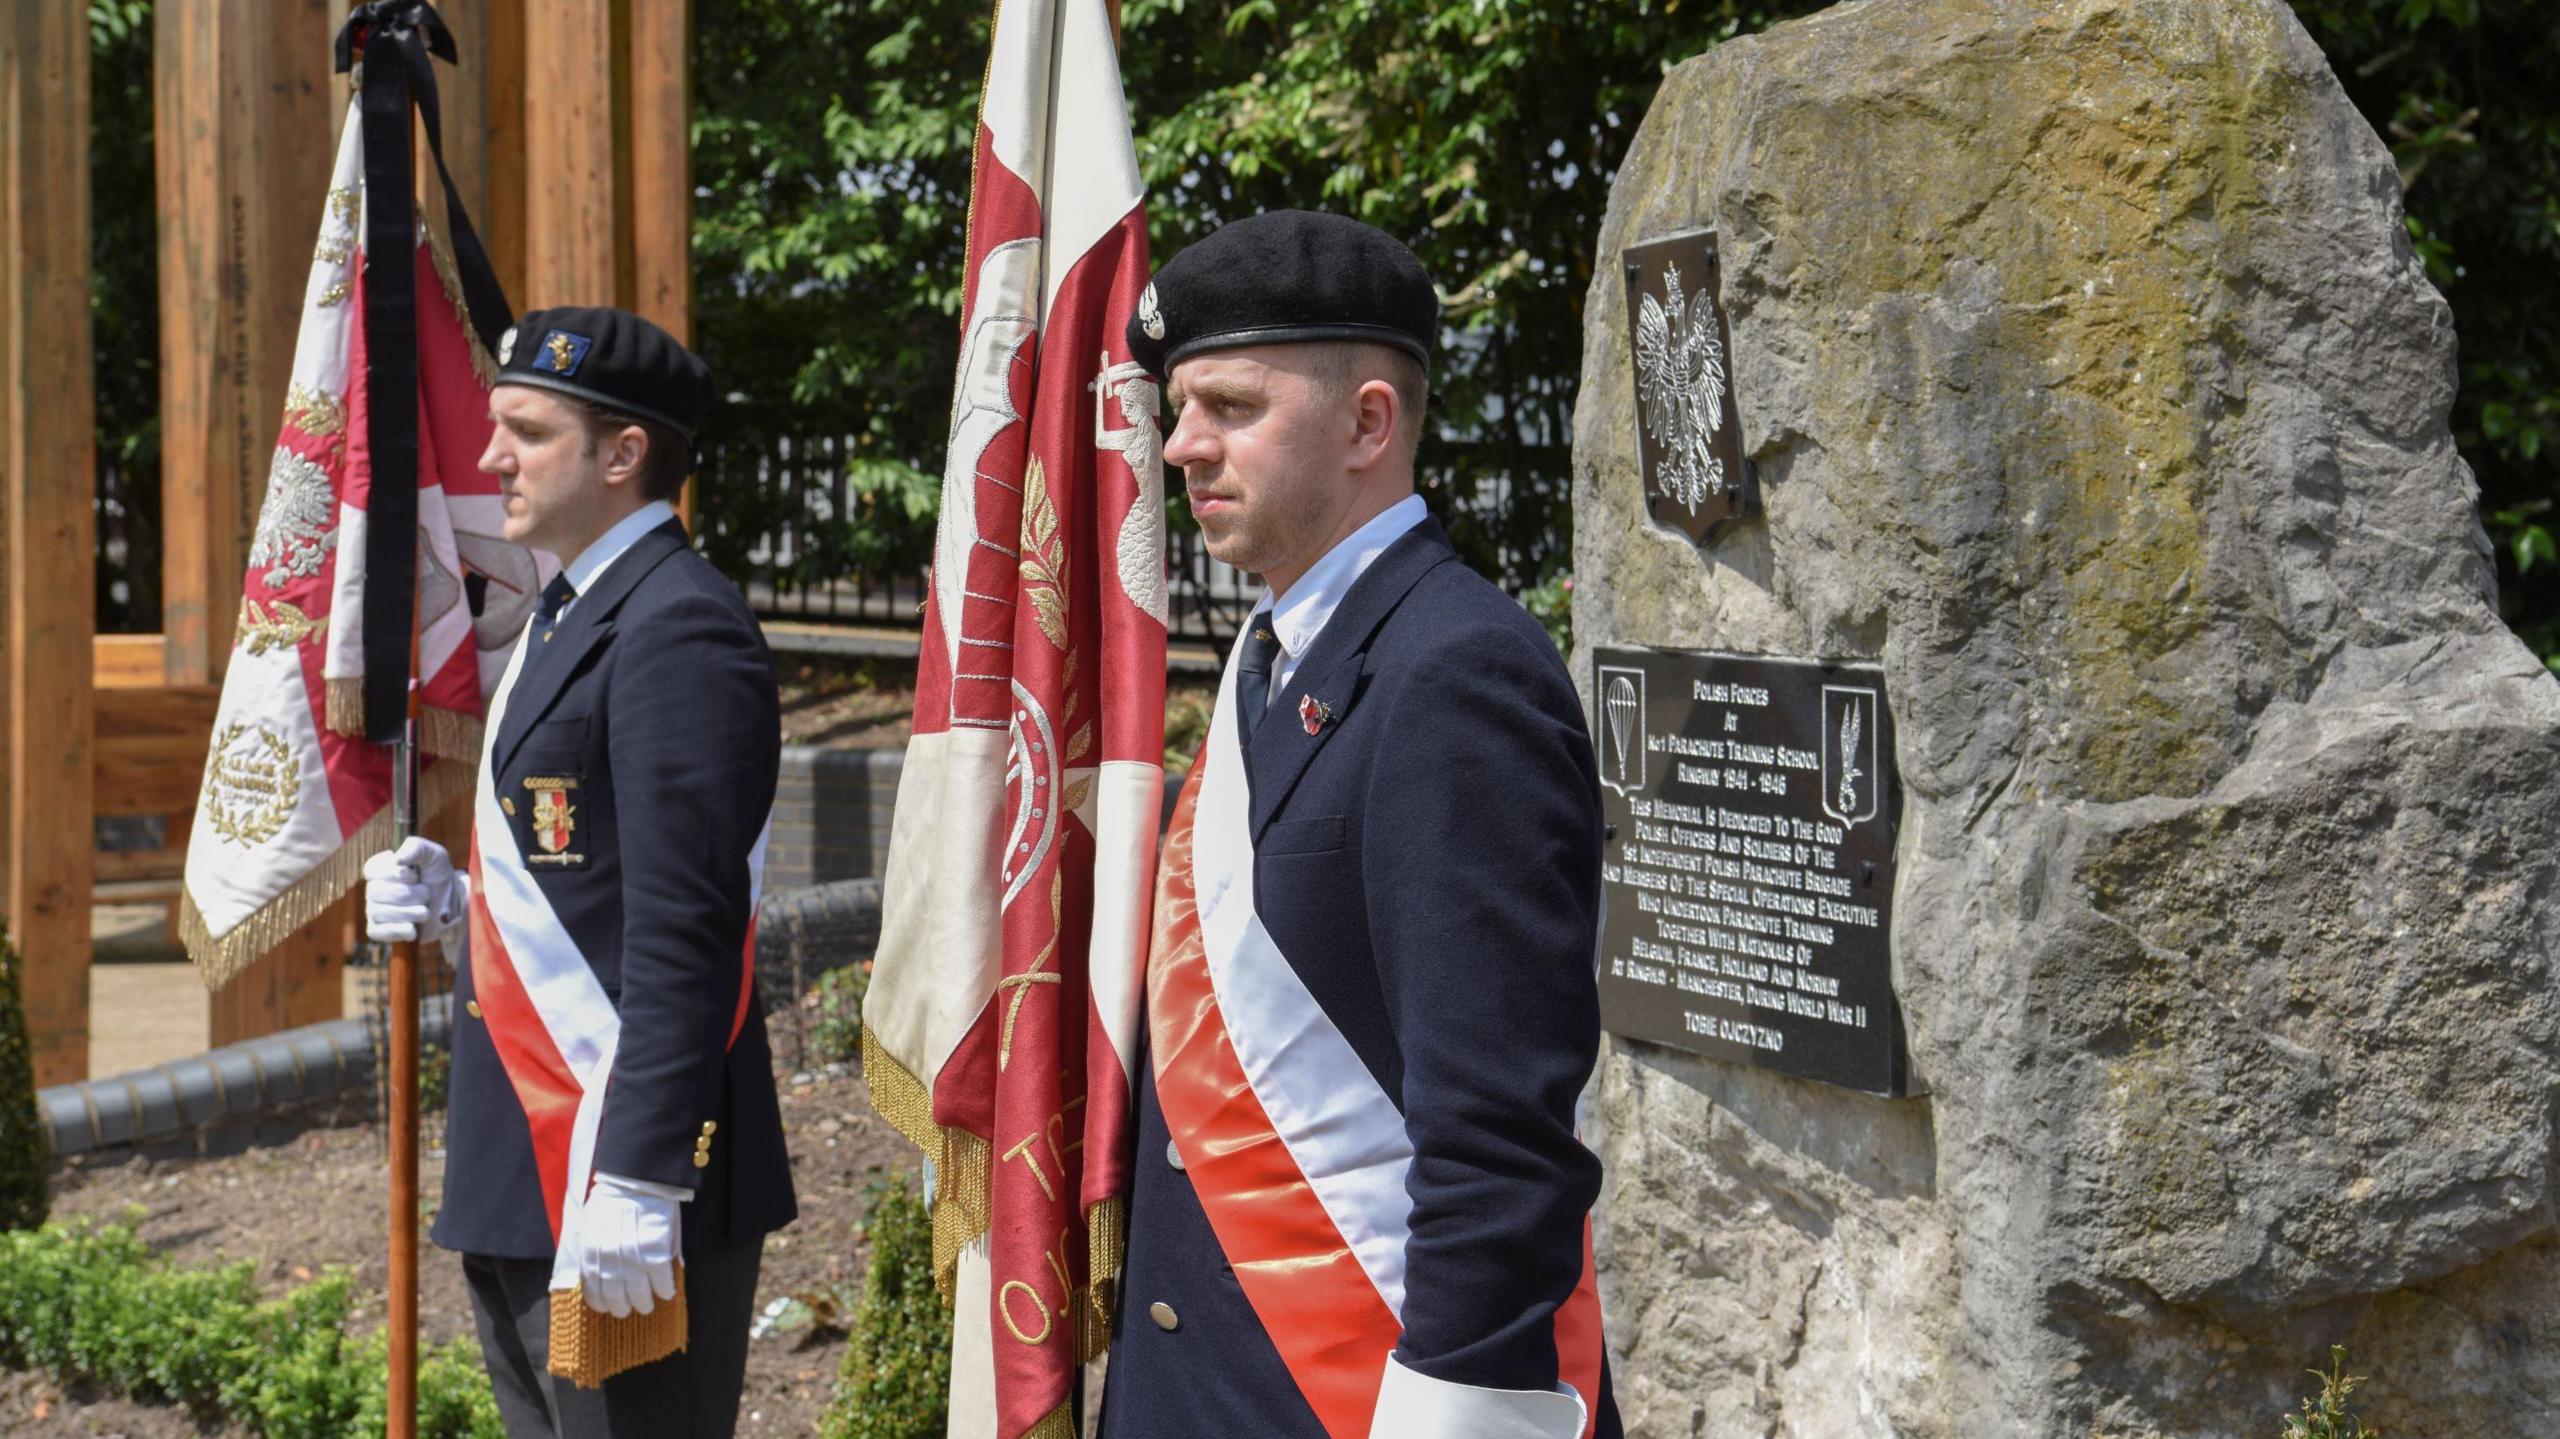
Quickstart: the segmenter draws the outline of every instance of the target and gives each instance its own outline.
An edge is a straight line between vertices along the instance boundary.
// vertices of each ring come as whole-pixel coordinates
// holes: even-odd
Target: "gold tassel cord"
[[[303,927],[313,922],[360,879],[364,860],[397,842],[390,808],[386,806],[358,828],[325,859],[225,933],[215,936],[190,891],[181,893],[180,939],[208,991],[218,990]],[[476,787],[477,764],[447,759],[427,767],[421,777],[419,802],[420,818],[433,817]]]
[[[616,1317],[589,1307],[579,1286],[551,1291],[549,1298],[550,1339],[547,1372],[584,1388],[599,1388],[612,1376],[685,1350],[689,1339],[689,1318],[683,1266],[676,1265],[674,1297],[656,1303],[649,1312]]]
[[[934,1163],[936,1182],[931,1215],[936,1286],[947,1304],[954,1301],[959,1251],[989,1229],[991,1149],[987,1141],[965,1131],[943,1127],[933,1120],[931,1098],[924,1085],[880,1045],[872,1028],[866,1024],[862,1034],[864,1072],[875,1110]]]
[[[1126,1256],[1127,1199],[1115,1195],[1093,1204],[1086,1212],[1088,1252],[1086,1303],[1080,1310],[1079,1358],[1087,1363],[1107,1352],[1119,1294],[1119,1282]]]

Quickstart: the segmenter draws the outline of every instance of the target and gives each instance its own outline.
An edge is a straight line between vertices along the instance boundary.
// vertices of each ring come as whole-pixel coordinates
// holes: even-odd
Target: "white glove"
[[[468,880],[456,873],[447,850],[431,840],[414,836],[403,840],[396,849],[377,853],[364,864],[367,935],[376,942],[437,940],[460,921],[468,902]]]
[[[599,1172],[578,1220],[579,1265],[587,1304],[616,1317],[652,1311],[657,1300],[675,1297],[675,1266],[679,1243],[678,1190]]]

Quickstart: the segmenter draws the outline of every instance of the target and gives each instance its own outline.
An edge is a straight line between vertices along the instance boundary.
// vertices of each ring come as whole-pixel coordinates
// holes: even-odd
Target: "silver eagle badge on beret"
[[[1163,340],[1165,333],[1165,325],[1154,284],[1150,282],[1144,290],[1139,300],[1138,313],[1143,332],[1152,340]]]

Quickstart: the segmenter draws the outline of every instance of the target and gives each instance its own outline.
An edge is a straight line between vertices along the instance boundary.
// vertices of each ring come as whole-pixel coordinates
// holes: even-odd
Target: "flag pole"
[[[419,1119],[417,1081],[419,1066],[419,940],[393,943],[388,963],[388,1118],[390,1129],[391,1169],[389,1192],[387,1439],[415,1439],[418,1321]],[[416,834],[422,686],[419,681],[418,607],[413,604],[406,719],[400,737],[392,747],[394,833],[400,841]]]

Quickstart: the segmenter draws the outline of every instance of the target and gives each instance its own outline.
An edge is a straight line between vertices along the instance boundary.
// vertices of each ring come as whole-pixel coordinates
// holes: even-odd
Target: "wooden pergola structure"
[[[0,27],[0,624],[0,903],[22,961],[25,1004],[41,1085],[86,1076],[92,905],[100,886],[165,885],[181,859],[172,851],[102,856],[93,850],[97,815],[166,815],[180,844],[195,798],[288,376],[311,247],[349,94],[330,57],[348,0],[159,0],[154,23],[156,187],[152,196],[91,194],[89,30],[83,0],[13,0]],[[522,310],[558,303],[620,303],[690,337],[689,0],[439,0],[462,60],[440,71],[446,153],[511,300]],[[92,205],[149,205],[158,213],[164,632],[150,637],[95,634],[95,363],[90,323]],[[215,1044],[337,1015],[352,909],[345,905],[209,1000]]]

